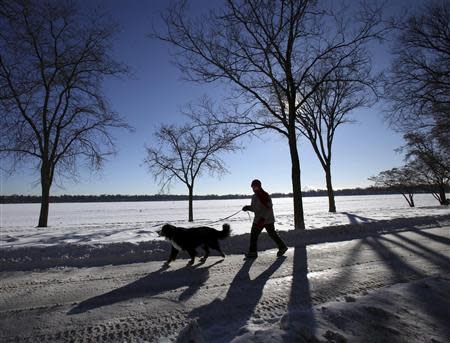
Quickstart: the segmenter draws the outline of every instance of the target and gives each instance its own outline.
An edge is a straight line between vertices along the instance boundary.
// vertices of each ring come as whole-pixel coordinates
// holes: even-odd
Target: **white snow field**
[[[293,221],[291,199],[274,199],[278,230],[290,248],[284,257],[277,258],[274,243],[263,233],[259,240],[259,255],[256,260],[244,261],[242,254],[248,248],[250,221],[244,212],[228,220],[234,231],[231,237],[221,242],[226,258],[212,254],[203,265],[198,259],[193,266],[187,265],[187,254],[183,254],[167,268],[163,263],[170,251],[170,243],[156,238],[155,231],[165,222],[188,226],[208,223],[232,214],[248,202],[244,200],[212,201],[196,201],[196,222],[190,225],[185,220],[186,204],[178,202],[130,203],[51,204],[50,228],[40,229],[34,227],[39,205],[1,205],[0,288],[0,342],[165,342],[193,343],[258,342],[418,342],[443,343],[450,341],[450,207],[441,206],[429,195],[418,195],[416,208],[409,208],[400,196],[337,197],[338,214],[328,214],[326,198],[304,198],[307,230],[292,230]],[[220,228],[222,221],[210,225]]]
[[[45,246],[66,243],[73,243],[77,244],[138,242],[159,239],[156,232],[165,223],[188,227],[198,225],[208,225],[218,228],[225,222],[230,222],[234,235],[243,234],[249,232],[251,225],[250,213],[240,211],[236,216],[224,221],[219,220],[239,211],[245,205],[250,203],[250,199],[231,200],[194,201],[194,224],[187,221],[187,201],[147,202],[75,203],[58,203],[50,205],[49,228],[36,228],[40,208],[40,204],[1,204],[0,233],[0,243],[2,247]],[[423,216],[437,216],[445,212],[431,194],[417,194],[415,198],[417,208],[410,208],[401,195],[359,196],[336,196],[337,213],[328,213],[327,197],[306,197],[303,199],[306,228],[311,229],[355,223],[366,223],[375,221]],[[293,206],[291,198],[279,198],[273,200],[276,219],[276,229],[286,231],[293,229]]]

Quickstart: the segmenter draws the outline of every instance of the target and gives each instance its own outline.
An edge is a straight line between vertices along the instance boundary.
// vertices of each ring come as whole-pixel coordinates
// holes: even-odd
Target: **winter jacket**
[[[247,209],[255,213],[253,224],[257,226],[262,227],[268,224],[273,224],[275,221],[272,201],[270,196],[266,205],[265,206],[255,193],[252,197],[251,206]]]

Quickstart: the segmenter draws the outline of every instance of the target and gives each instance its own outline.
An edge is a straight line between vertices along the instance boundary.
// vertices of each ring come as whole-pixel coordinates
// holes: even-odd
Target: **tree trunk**
[[[332,184],[331,169],[331,165],[327,165],[325,169],[326,179],[326,184],[328,196],[329,208],[329,212],[331,212],[335,213],[336,211],[334,192]]]
[[[193,222],[193,186],[188,186],[189,192],[188,200],[189,204],[189,212],[188,217],[189,217],[188,221],[191,222]]]
[[[47,227],[48,223],[49,204],[50,190],[52,182],[51,176],[50,167],[47,163],[43,163],[41,170],[41,203],[40,214],[39,218],[38,227]]]
[[[439,185],[439,201],[441,205],[448,205],[448,200],[447,202],[446,196],[445,185],[441,185],[443,184]]]
[[[294,219],[294,228],[304,230],[305,228],[303,206],[302,200],[301,185],[301,176],[300,163],[298,154],[296,137],[295,132],[289,137],[289,143],[292,166],[291,172],[293,191]]]
[[[409,203],[410,207],[415,207],[414,199],[413,198],[413,194],[409,194],[409,199],[410,199]]]
[[[406,192],[402,190],[399,190],[400,193],[404,198],[407,202],[410,207],[415,207],[414,201],[413,196],[414,198],[414,194],[412,193]]]

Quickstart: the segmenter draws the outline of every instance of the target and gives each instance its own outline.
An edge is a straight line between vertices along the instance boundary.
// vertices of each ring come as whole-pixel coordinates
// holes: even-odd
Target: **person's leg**
[[[287,249],[287,245],[285,243],[278,234],[275,229],[275,227],[273,223],[271,224],[267,224],[265,227],[268,233],[268,234],[277,245],[279,250],[278,253],[279,256],[281,256],[285,253]]]
[[[260,232],[261,234],[262,228],[260,228],[255,225],[253,225],[251,229],[249,251],[247,255],[251,256],[252,255],[257,256],[257,243]]]

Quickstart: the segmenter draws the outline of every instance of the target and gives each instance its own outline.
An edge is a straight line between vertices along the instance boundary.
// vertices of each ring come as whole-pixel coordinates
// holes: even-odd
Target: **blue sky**
[[[214,97],[225,92],[227,88],[222,85],[201,85],[182,80],[179,70],[170,62],[169,47],[161,42],[149,39],[146,35],[150,32],[152,23],[159,25],[159,13],[166,5],[167,1],[107,0],[96,0],[101,8],[109,12],[122,28],[115,44],[115,57],[130,66],[134,74],[134,78],[109,80],[104,84],[106,94],[114,110],[122,115],[135,129],[134,133],[115,131],[118,154],[107,161],[102,171],[96,174],[81,168],[78,182],[64,181],[61,187],[54,185],[51,194],[154,194],[160,190],[143,163],[145,156],[145,146],[153,143],[152,133],[160,123],[176,123],[184,119],[179,108],[205,94]],[[370,109],[361,109],[352,114],[357,123],[339,127],[333,149],[333,182],[336,189],[369,186],[367,178],[379,172],[403,164],[402,156],[393,151],[403,143],[401,136],[388,128],[382,117],[382,103]],[[198,179],[195,194],[215,194],[250,193],[249,185],[252,179],[259,178],[269,192],[291,192],[291,166],[287,143],[283,138],[267,134],[260,139],[244,141],[245,149],[241,152],[222,156],[230,172],[220,179],[206,175]],[[324,173],[307,141],[302,139],[299,146],[302,172],[302,187],[309,189],[325,188]],[[31,169],[23,168],[10,177],[2,173],[1,194],[39,194],[38,174]],[[374,58],[379,69],[388,63],[387,47],[377,47]],[[183,184],[174,184],[169,193],[183,195],[187,191]],[[212,1],[192,1],[193,11],[198,11]],[[84,5],[90,2],[78,1]]]

